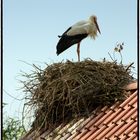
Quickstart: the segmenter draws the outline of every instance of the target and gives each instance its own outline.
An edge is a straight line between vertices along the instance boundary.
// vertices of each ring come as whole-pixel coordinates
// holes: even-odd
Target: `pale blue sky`
[[[56,45],[59,39],[56,35],[61,35],[65,30],[77,21],[86,19],[93,14],[97,16],[100,29],[102,33],[94,41],[89,38],[82,41],[81,46],[81,59],[89,57],[95,60],[102,60],[104,57],[110,59],[108,53],[108,52],[112,53],[115,46],[117,42],[125,42],[125,47],[122,53],[123,55],[123,64],[128,64],[135,61],[135,67],[137,67],[137,15],[137,9],[136,0],[115,0],[117,1],[109,0],[69,0],[71,1],[61,0],[58,1],[54,0],[4,0],[4,18],[3,40],[4,70],[3,69],[4,90],[14,96],[18,98],[22,98],[23,94],[21,90],[16,90],[22,85],[16,80],[23,78],[19,76],[20,70],[24,71],[28,73],[34,68],[20,61],[21,60],[31,64],[36,64],[45,67],[44,62],[49,64],[54,62],[58,62],[67,59],[77,61],[76,44],[57,57],[56,52]],[[6,109],[10,115],[15,116],[19,116],[23,102],[18,101],[13,99],[7,95],[3,91],[4,102],[8,103]]]

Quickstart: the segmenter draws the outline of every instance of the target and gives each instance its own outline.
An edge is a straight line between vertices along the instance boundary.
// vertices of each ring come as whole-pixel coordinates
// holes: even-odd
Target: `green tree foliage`
[[[18,140],[26,131],[24,127],[21,122],[21,120],[14,118],[8,117],[4,119],[3,122],[2,138],[4,140]],[[5,105],[6,104],[3,104],[3,108]]]

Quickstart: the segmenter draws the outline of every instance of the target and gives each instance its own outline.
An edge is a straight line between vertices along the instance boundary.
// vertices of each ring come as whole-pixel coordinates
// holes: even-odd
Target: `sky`
[[[80,50],[81,60],[83,60],[86,58],[90,58],[97,61],[100,61],[104,58],[110,60],[108,53],[112,54],[115,46],[118,43],[124,42],[124,48],[122,52],[123,58],[123,64],[127,65],[133,62],[135,67],[134,72],[134,76],[137,77],[137,5],[136,0],[115,0],[117,1],[109,0],[81,0],[69,0],[71,1],[61,0],[58,1],[54,0],[4,0],[3,3],[3,91],[3,102],[9,104],[5,106],[5,111],[7,111],[8,115],[15,117],[21,117],[22,109],[24,101],[14,99],[13,97],[20,99],[24,97],[24,92],[20,89],[23,85],[18,81],[24,78],[21,75],[21,70],[29,74],[33,69],[32,64],[39,65],[42,69],[46,67],[45,63],[51,64],[55,62],[66,61],[67,59],[77,61],[76,45],[74,45],[70,48],[58,56],[56,54],[56,46],[59,40],[58,35],[61,35],[65,30],[78,21],[83,20],[87,20],[90,15],[96,15],[101,32],[95,40],[87,38],[82,41]],[[120,59],[120,55],[116,55],[116,58]]]

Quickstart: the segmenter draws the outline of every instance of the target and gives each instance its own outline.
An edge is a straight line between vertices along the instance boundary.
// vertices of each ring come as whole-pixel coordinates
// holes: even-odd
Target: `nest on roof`
[[[24,84],[24,90],[27,100],[26,105],[30,106],[34,106],[35,110],[34,115],[35,119],[32,125],[33,128],[44,128],[49,129],[54,128],[63,123],[69,122],[70,120],[88,116],[95,109],[100,106],[110,105],[118,101],[123,101],[126,97],[123,87],[129,83],[133,79],[130,73],[130,69],[122,64],[118,64],[115,62],[101,61],[103,62],[94,61],[90,59],[85,60],[80,62],[73,62],[69,61],[65,62],[55,63],[51,65],[47,65],[46,69],[42,70],[35,66],[37,71],[27,75],[28,80],[23,82]]]

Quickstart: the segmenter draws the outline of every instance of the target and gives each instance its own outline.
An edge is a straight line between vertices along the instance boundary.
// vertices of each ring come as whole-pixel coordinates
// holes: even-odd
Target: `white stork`
[[[58,43],[56,49],[57,47],[57,53],[56,51],[57,55],[58,55],[73,45],[77,43],[77,47],[78,61],[80,61],[80,42],[85,38],[89,36],[94,39],[97,35],[97,30],[100,34],[101,33],[97,22],[97,17],[93,15],[92,16],[91,15],[87,21],[80,21],[75,24],[67,29],[61,36],[58,36],[60,39]]]

